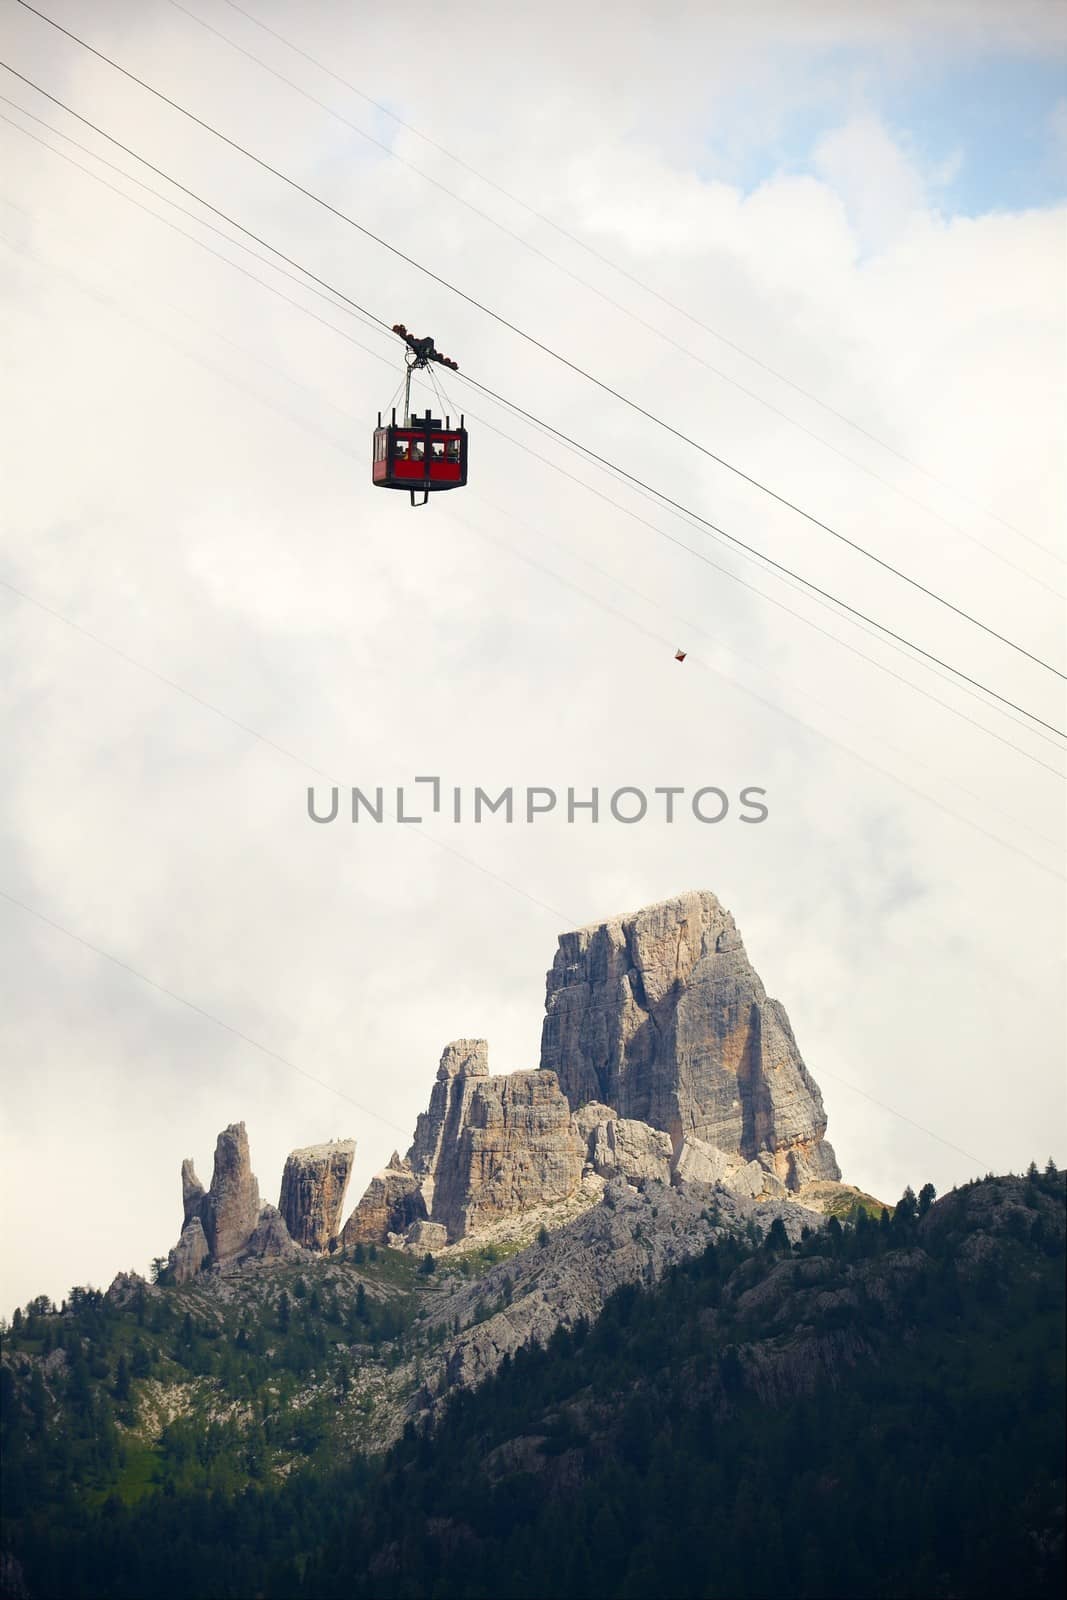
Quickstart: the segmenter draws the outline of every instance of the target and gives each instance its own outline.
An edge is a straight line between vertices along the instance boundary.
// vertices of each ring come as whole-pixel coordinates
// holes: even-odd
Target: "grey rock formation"
[[[444,1226],[451,1243],[501,1219],[571,1197],[579,1187],[586,1153],[585,1141],[575,1129],[568,1104],[552,1074],[536,1071],[490,1077],[485,1040],[458,1040],[447,1046],[442,1055],[428,1110],[419,1116],[411,1149],[403,1162],[395,1154],[388,1168],[376,1175],[346,1224],[341,1243],[385,1243],[391,1234],[406,1235],[412,1223],[425,1220]]]
[[[230,1124],[217,1138],[211,1188],[205,1192],[189,1159],[182,1162],[183,1229],[179,1242],[170,1255],[170,1267],[177,1281],[189,1281],[205,1262],[223,1267],[237,1263],[247,1252],[260,1218],[259,1188],[251,1169],[248,1144],[244,1123]]]
[[[431,1411],[454,1386],[476,1385],[494,1372],[505,1357],[533,1338],[544,1345],[558,1325],[572,1326],[580,1316],[594,1321],[611,1293],[623,1283],[653,1284],[674,1264],[701,1253],[712,1240],[754,1224],[762,1234],[778,1216],[792,1240],[817,1219],[792,1201],[753,1200],[720,1191],[712,1195],[699,1188],[672,1189],[653,1181],[639,1194],[621,1179],[613,1179],[605,1189],[605,1201],[559,1229],[544,1247],[532,1246],[470,1284],[455,1282],[434,1306],[433,1319],[447,1326],[460,1326],[428,1363],[423,1387],[413,1401],[409,1412]],[[508,1307],[485,1320],[483,1309],[503,1292],[508,1279]]]
[[[217,1138],[213,1176],[210,1189],[201,1201],[199,1214],[214,1263],[224,1266],[237,1259],[246,1249],[259,1220],[260,1200],[258,1185],[251,1169],[248,1142],[244,1122],[229,1125]]]
[[[583,1143],[573,1126],[569,1106],[552,1074],[531,1071],[458,1080],[464,1091],[455,1096],[433,1180],[431,1220],[445,1224],[451,1241],[457,1240],[502,1217],[566,1199],[579,1187],[585,1155]]]
[[[587,1143],[594,1131],[599,1125],[617,1118],[619,1114],[615,1109],[594,1100],[583,1103],[574,1114],[574,1124],[579,1134]]]
[[[168,1269],[173,1283],[180,1285],[196,1277],[210,1260],[209,1244],[199,1216],[193,1214],[183,1227],[178,1243],[170,1252],[168,1260]]]
[[[248,1241],[245,1254],[247,1258],[260,1259],[296,1258],[302,1254],[301,1247],[291,1238],[284,1218],[277,1208],[269,1204],[262,1206],[256,1227]]]
[[[764,1194],[766,1173],[758,1162],[739,1164],[732,1168],[723,1182],[723,1186],[729,1188],[731,1192],[753,1199]]]
[[[446,1143],[455,1141],[463,1119],[463,1106],[470,1080],[488,1077],[488,1045],[486,1040],[461,1039],[447,1045],[441,1057],[428,1109],[418,1117],[413,1142],[407,1158],[410,1167],[420,1181],[421,1191],[428,1213],[432,1210],[435,1180]]]
[[[785,1199],[791,1193],[777,1175],[774,1156],[765,1150],[753,1161],[745,1162],[738,1156],[729,1154],[693,1136],[686,1136],[675,1153],[671,1170],[671,1179],[675,1186],[683,1187],[688,1184],[720,1185],[739,1195],[756,1198],[762,1195]]]
[[[404,1234],[413,1222],[426,1216],[426,1207],[419,1180],[413,1173],[409,1163],[394,1152],[387,1167],[375,1175],[345,1225],[340,1237],[342,1247],[352,1247],[359,1244],[385,1244],[390,1233]]]
[[[681,1186],[690,1182],[711,1184],[725,1183],[728,1175],[738,1164],[738,1159],[694,1136],[689,1135],[683,1139],[674,1157],[672,1177],[676,1185]]]
[[[146,1280],[135,1272],[118,1272],[106,1292],[106,1298],[110,1303],[120,1306],[129,1305],[145,1292],[147,1287]]]
[[[342,1207],[352,1169],[356,1146],[353,1140],[336,1140],[328,1143],[295,1150],[288,1156],[283,1173],[278,1210],[284,1219],[290,1238],[300,1246],[313,1251],[323,1252],[339,1232]]]
[[[749,961],[733,919],[711,892],[691,892],[641,911],[562,935],[548,982],[540,1066],[554,1073],[574,1110],[593,1100],[611,1106],[620,1117],[644,1122],[669,1134],[676,1145],[691,1135],[747,1163],[766,1151],[778,1179],[793,1191],[807,1181],[841,1177],[832,1150],[824,1138],[826,1119],[819,1090],[803,1063],[783,1007],[768,996]]]
[[[404,1245],[423,1251],[431,1251],[444,1248],[448,1242],[447,1230],[443,1224],[423,1220],[419,1220],[411,1224],[404,1237]]]
[[[183,1227],[194,1216],[199,1217],[205,1194],[203,1187],[195,1172],[193,1160],[187,1159],[182,1162],[181,1172],[183,1207]]]
[[[673,1151],[670,1136],[643,1123],[613,1116],[594,1127],[589,1143],[589,1155],[594,1171],[607,1179],[618,1177],[639,1185],[647,1181],[670,1182]]]

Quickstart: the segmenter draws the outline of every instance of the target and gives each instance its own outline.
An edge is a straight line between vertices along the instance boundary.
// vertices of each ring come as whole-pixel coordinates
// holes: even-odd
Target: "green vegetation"
[[[984,1179],[934,1204],[928,1187],[903,1195],[894,1213],[831,1219],[792,1246],[782,1226],[725,1239],[649,1288],[620,1288],[596,1324],[556,1330],[546,1347],[523,1348],[478,1390],[457,1392],[432,1436],[412,1424],[386,1457],[369,1462],[338,1428],[359,1413],[366,1379],[427,1348],[444,1264],[424,1274],[417,1259],[337,1262],[258,1278],[258,1308],[199,1289],[140,1293],[122,1308],[86,1291],[60,1315],[35,1302],[11,1331],[3,1374],[6,1537],[35,1600],[158,1599],[371,1600],[675,1600],[999,1600],[1060,1595],[1063,1581],[1063,1174],[1033,1169],[1022,1178]],[[150,1436],[143,1422],[165,1384],[189,1403]]]
[[[840,1220],[855,1223],[861,1210],[870,1219],[878,1222],[883,1208],[882,1203],[870,1195],[858,1191],[854,1194],[845,1193],[836,1196],[827,1204],[825,1214],[835,1216]],[[893,1214],[893,1208],[886,1208],[891,1218]]]
[[[135,1289],[120,1303],[95,1290],[74,1290],[62,1311],[39,1299],[13,1319],[0,1372],[6,1512],[14,1525],[69,1505],[133,1504],[156,1491],[173,1496],[204,1489],[229,1494],[288,1470],[295,1460],[326,1465],[334,1460],[339,1404],[352,1395],[364,1370],[389,1371],[406,1358],[408,1337],[416,1312],[416,1264],[398,1252],[382,1251],[358,1269],[331,1258],[309,1271],[283,1267],[262,1275],[256,1300],[225,1300],[210,1287]]]
[[[468,1251],[451,1253],[439,1266],[444,1274],[455,1273],[465,1278],[481,1277],[492,1266],[521,1252],[526,1246],[519,1240],[507,1240],[478,1247]]]

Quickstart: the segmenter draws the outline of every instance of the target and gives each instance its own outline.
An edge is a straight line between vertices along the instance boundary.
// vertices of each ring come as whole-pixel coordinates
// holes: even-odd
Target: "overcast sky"
[[[782,1000],[825,1099],[844,1177],[884,1197],[1066,1154],[1063,1087],[1063,740],[877,636],[475,393],[466,372],[1049,724],[1064,727],[1063,682],[610,397],[136,87],[10,0],[0,0],[3,60],[387,322],[430,334],[461,366],[445,387],[470,424],[470,486],[419,511],[369,485],[370,429],[403,375],[398,345],[30,121],[30,112],[219,227],[238,234],[6,72],[0,112],[196,237],[194,243],[8,125],[0,126],[2,865],[0,992],[4,1082],[2,1307],[146,1265],[178,1237],[181,1158],[192,1155],[206,1184],[217,1130],[243,1118],[264,1198],[275,1200],[287,1149],[341,1135],[359,1144],[351,1202],[394,1147],[405,1148],[447,1040],[484,1035],[496,1071],[536,1066],[546,972],[560,931],[694,888],[711,888],[733,912],[767,990]],[[49,14],[432,271],[1038,657],[1063,669],[1065,9],[1046,3],[472,6],[417,9],[290,0],[190,0],[189,10],[337,113],[327,112],[165,0],[47,0]],[[581,820],[312,824],[306,786],[394,787],[430,773],[461,789],[718,787],[767,789],[766,823]],[[357,94],[251,20],[255,17],[356,87]]]

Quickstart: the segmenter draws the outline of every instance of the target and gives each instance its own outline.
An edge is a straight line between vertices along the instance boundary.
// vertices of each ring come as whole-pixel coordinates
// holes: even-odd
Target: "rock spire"
[[[620,1117],[644,1122],[669,1134],[676,1148],[690,1137],[747,1163],[766,1154],[773,1174],[792,1191],[809,1181],[841,1177],[832,1149],[825,1139],[826,1118],[819,1089],[804,1065],[783,1005],[768,996],[748,957],[732,916],[709,891],[695,892],[562,935],[548,979],[541,1068],[554,1074],[573,1109],[595,1100],[613,1108]]]

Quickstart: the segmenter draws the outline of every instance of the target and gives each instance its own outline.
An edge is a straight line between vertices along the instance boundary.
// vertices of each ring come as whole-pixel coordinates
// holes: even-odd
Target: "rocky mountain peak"
[[[183,1229],[177,1245],[170,1253],[168,1265],[173,1282],[185,1282],[207,1268],[227,1269],[251,1254],[262,1254],[260,1225],[264,1218],[257,1181],[252,1171],[248,1140],[244,1122],[232,1123],[217,1136],[211,1187],[205,1192],[190,1158],[182,1162]],[[281,1253],[284,1247],[293,1248],[287,1236],[272,1226],[273,1254]]]
[[[489,1075],[488,1056],[488,1041],[481,1039],[462,1039],[451,1042],[444,1048],[436,1075],[439,1082],[445,1082],[457,1077],[484,1077]]]
[[[259,1185],[252,1171],[247,1134],[244,1122],[229,1125],[217,1136],[213,1175],[209,1191],[201,1204],[200,1215],[213,1260],[223,1265],[242,1253],[257,1224],[260,1208]]]
[[[278,1209],[293,1242],[318,1252],[325,1250],[340,1231],[341,1213],[355,1155],[355,1140],[333,1141],[292,1151],[288,1156],[283,1173]]]
[[[819,1090],[803,1062],[783,1006],[769,996],[751,964],[733,918],[712,892],[700,890],[561,935],[548,979],[540,1067],[554,1074],[574,1111],[593,1100],[669,1134],[676,1147],[691,1137],[748,1163],[767,1154],[774,1175],[792,1191],[813,1180],[841,1178],[833,1152],[824,1139],[826,1118]]]
[[[839,1179],[819,1090],[802,1060],[783,1006],[766,994],[731,915],[710,891],[690,893],[562,934],[548,978],[540,1069],[493,1076],[485,1039],[461,1038],[446,1045],[406,1157],[394,1150],[338,1232],[356,1145],[345,1139],[292,1151],[285,1164],[278,1207],[261,1208],[243,1123],[220,1133],[211,1188],[205,1193],[189,1160],[182,1167],[184,1230],[171,1262],[177,1276],[302,1249],[319,1254],[333,1245],[404,1243],[421,1250],[498,1234],[502,1226],[567,1203],[571,1210],[596,1203],[606,1182],[719,1185],[751,1198],[778,1198]]]
[[[487,1041],[461,1039],[448,1044],[442,1054],[428,1109],[418,1117],[412,1146],[402,1162],[394,1151],[387,1167],[375,1175],[344,1230],[342,1243],[386,1243],[391,1236],[410,1235],[411,1243],[423,1246],[430,1237],[426,1226],[439,1228],[440,1242],[453,1242],[496,1222],[538,1206],[568,1199],[580,1184],[586,1145],[573,1129],[569,1106],[552,1076],[533,1071],[494,1076],[489,1073]]]
[[[201,1206],[205,1191],[195,1172],[193,1161],[187,1158],[182,1164],[181,1172],[183,1203],[183,1226],[194,1216],[199,1216]]]

